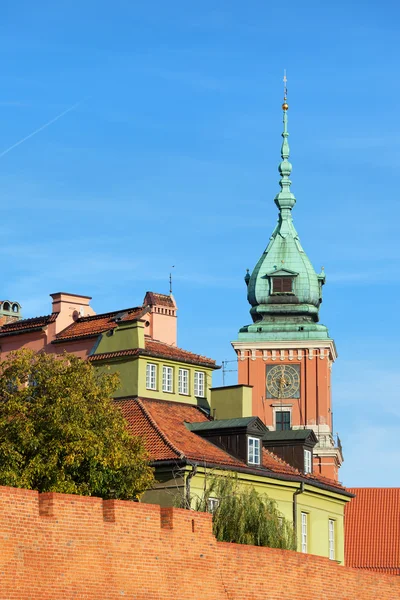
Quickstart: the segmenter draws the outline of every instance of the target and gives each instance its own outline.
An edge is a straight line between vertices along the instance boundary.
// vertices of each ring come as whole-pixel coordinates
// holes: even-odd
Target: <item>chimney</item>
[[[147,316],[150,322],[149,333],[152,339],[160,341],[173,346],[177,346],[177,306],[173,294],[167,295],[151,292],[147,292],[142,305],[150,307],[150,312]]]
[[[52,313],[59,313],[56,322],[56,334],[64,330],[68,326],[81,317],[91,316],[96,314],[89,305],[91,297],[61,292],[50,294],[53,300],[52,305]]]

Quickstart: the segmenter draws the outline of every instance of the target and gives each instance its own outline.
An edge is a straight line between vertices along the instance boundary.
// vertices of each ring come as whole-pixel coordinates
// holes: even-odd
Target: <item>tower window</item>
[[[276,431],[286,430],[290,430],[291,428],[291,415],[290,411],[286,410],[287,411],[276,411],[275,414],[275,425]]]
[[[3,310],[8,311],[10,311],[10,304],[8,302],[4,302],[3,305]]]
[[[293,291],[293,279],[289,277],[273,277],[272,292],[275,293],[292,293]]]

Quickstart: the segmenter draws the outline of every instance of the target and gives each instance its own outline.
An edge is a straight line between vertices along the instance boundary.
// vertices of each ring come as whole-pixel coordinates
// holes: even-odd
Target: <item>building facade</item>
[[[292,166],[289,161],[287,102],[285,93],[283,105],[283,139],[279,169],[281,190],[274,199],[279,212],[278,222],[263,253],[251,274],[247,272],[245,279],[252,323],[241,328],[237,339],[232,344],[238,356],[238,383],[252,387],[252,414],[259,416],[270,429],[281,430],[296,428],[313,429],[318,441],[314,451],[314,470],[332,479],[338,479],[338,471],[343,459],[339,440],[335,440],[332,429],[331,384],[331,368],[337,356],[334,342],[325,326],[319,323],[319,310],[322,299],[322,288],[325,282],[324,270],[317,274],[302,246],[293,222],[292,213],[296,200],[290,189],[291,184],[290,177]]]

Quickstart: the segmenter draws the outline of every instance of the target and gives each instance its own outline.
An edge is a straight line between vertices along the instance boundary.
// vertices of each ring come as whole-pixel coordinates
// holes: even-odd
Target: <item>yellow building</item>
[[[145,334],[146,323],[144,319],[125,320],[118,323],[111,335],[108,331],[101,335],[94,353],[88,358],[101,370],[105,370],[109,373],[119,372],[121,383],[115,397],[136,396],[182,402],[202,406],[206,408],[210,408],[212,371],[219,368],[214,360],[186,351],[175,346],[152,338]]]
[[[241,385],[212,388],[212,371],[218,368],[214,360],[177,348],[173,334],[169,344],[164,336],[163,342],[152,337],[148,312],[113,315],[113,328],[100,332],[89,359],[100,371],[119,372],[121,381],[115,399],[128,420],[131,432],[143,436],[156,472],[157,485],[143,496],[142,501],[169,506],[183,498],[186,504],[193,507],[197,499],[201,498],[213,472],[237,475],[240,485],[251,486],[275,500],[282,515],[295,525],[298,551],[321,555],[344,564],[344,544],[343,523],[344,505],[353,497],[339,483],[313,473],[312,449],[317,440],[311,430],[271,432],[259,418],[252,415],[252,386]],[[156,316],[170,322],[175,319],[175,315],[155,312]]]
[[[339,483],[309,472],[301,471],[288,464],[264,447],[269,431],[258,417],[244,417],[211,421],[201,407],[183,403],[137,397],[120,399],[118,403],[127,419],[132,433],[144,436],[156,473],[157,485],[144,494],[142,501],[166,506],[176,504],[176,499],[186,499],[186,503],[194,505],[197,498],[201,498],[207,485],[207,479],[214,473],[235,473],[241,485],[253,485],[260,493],[266,493],[275,500],[282,515],[295,524],[298,551],[324,556],[344,564],[344,527],[343,523],[344,505],[353,497]]]

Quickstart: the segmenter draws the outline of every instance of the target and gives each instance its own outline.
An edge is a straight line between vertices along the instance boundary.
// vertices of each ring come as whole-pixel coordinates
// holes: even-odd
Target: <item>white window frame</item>
[[[308,514],[304,512],[301,512],[301,552],[303,553],[307,553],[308,551]]]
[[[328,524],[328,528],[329,532],[328,536],[329,544],[329,559],[331,560],[335,560],[335,520],[333,519],[329,519]]]
[[[156,390],[157,388],[157,365],[153,363],[147,363],[146,366],[146,389],[152,390]]]
[[[205,373],[202,371],[195,371],[194,374],[194,395],[197,397],[201,397],[201,398],[205,397]]]
[[[168,393],[173,393],[173,367],[167,365],[163,365],[162,380],[162,391]]]
[[[311,450],[305,449],[304,450],[304,472],[305,474],[312,473],[312,454]]]
[[[185,395],[189,395],[189,369],[179,368],[178,375],[178,393],[181,394]]]
[[[249,436],[248,436],[248,464],[260,465],[261,459],[261,439]]]
[[[278,404],[274,404],[272,405],[273,411],[273,418],[272,427],[276,432],[276,413],[279,412],[289,412],[290,414],[290,426],[292,429],[292,411],[293,405],[291,404],[280,403]]]

